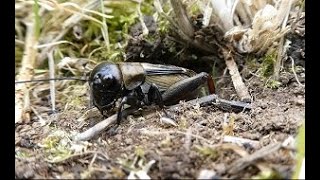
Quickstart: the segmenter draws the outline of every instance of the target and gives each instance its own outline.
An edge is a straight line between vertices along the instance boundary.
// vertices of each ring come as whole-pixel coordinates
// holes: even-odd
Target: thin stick
[[[117,118],[117,114],[115,114],[111,116],[95,125],[84,132],[81,133],[75,136],[74,139],[77,141],[84,141],[89,140],[94,137],[94,136],[98,134],[105,129],[110,125],[116,122]],[[130,108],[126,109],[122,112],[123,116],[124,117],[125,117],[130,114],[137,110],[135,109],[137,108]]]
[[[53,46],[63,44],[69,44],[75,46],[76,46],[74,43],[64,40],[60,41],[54,42],[51,43],[43,44],[37,46],[38,49],[45,48],[51,48],[51,46]]]
[[[47,54],[48,58],[49,70],[49,75],[50,79],[54,79],[54,73],[55,75],[54,67],[53,50],[52,50]],[[51,106],[53,113],[55,110],[55,81],[51,80],[50,81],[50,96],[51,102],[52,108]]]
[[[93,157],[90,163],[88,168],[91,168],[93,164],[97,157],[97,152],[96,152]]]
[[[22,60],[22,66],[20,71],[17,77],[17,80],[19,81],[30,79],[32,79],[34,72],[35,61],[37,52],[35,48],[37,44],[37,39],[35,35],[35,31],[34,20],[31,22],[26,23],[27,32],[26,33],[26,38],[25,49],[24,54]],[[29,85],[27,84],[16,84],[15,89],[15,123],[20,122],[23,118],[27,121],[29,121],[30,116],[28,112],[27,114],[27,110],[29,107],[29,98],[28,93]]]
[[[259,141],[256,141],[248,139],[232,136],[225,135],[223,139],[223,142],[236,143],[234,144],[245,146],[247,144],[249,144],[251,147],[256,148],[259,146]]]
[[[279,78],[280,68],[281,70],[281,64],[284,52],[284,47],[283,49],[284,43],[284,37],[281,37],[280,41],[279,42],[278,52],[276,62],[274,64],[274,71],[273,76],[275,80],[278,80]]]
[[[141,24],[143,31],[143,35],[145,35],[145,36],[149,34],[149,31],[144,21],[144,20],[141,10],[141,2],[143,1],[140,1],[137,6],[137,11],[139,18],[139,20]]]
[[[279,13],[277,17],[278,20],[281,24],[280,20],[282,20],[281,29],[281,31],[285,31],[287,22],[289,15],[292,3],[292,0],[288,0],[286,1],[282,1],[280,5],[279,11],[283,13]],[[275,80],[279,80],[279,75],[281,67],[282,58],[286,51],[286,48],[284,48],[284,35],[283,35],[280,40],[279,43],[279,47],[278,52],[277,59],[274,65],[274,71],[273,76]]]
[[[232,81],[238,96],[240,97],[241,101],[251,102],[251,98],[249,94],[248,89],[245,85],[239,72],[238,69],[237,65],[232,56],[231,52],[229,52],[225,49],[222,49],[222,50],[224,57],[225,62],[231,76]]]
[[[301,84],[295,71],[294,64],[294,60],[290,55],[289,57],[291,60],[291,64],[293,73],[295,78],[297,82],[300,86],[305,87],[303,86],[305,85]]]
[[[232,174],[235,174],[247,167],[253,163],[257,160],[262,158],[280,149],[281,147],[281,143],[276,143],[274,144],[269,144],[269,145],[264,147],[250,155],[244,157],[236,161],[229,166],[229,170],[228,172]]]
[[[46,122],[37,111],[34,107],[30,106],[31,109],[34,113],[39,119],[39,121],[41,124],[41,126],[43,126],[47,123]]]
[[[102,25],[101,30],[103,37],[105,41],[105,45],[106,45],[108,53],[110,50],[110,44],[108,31],[108,27],[106,21],[106,19],[103,15],[102,17]],[[105,12],[103,0],[100,0],[101,6],[101,10],[102,14],[105,14]]]

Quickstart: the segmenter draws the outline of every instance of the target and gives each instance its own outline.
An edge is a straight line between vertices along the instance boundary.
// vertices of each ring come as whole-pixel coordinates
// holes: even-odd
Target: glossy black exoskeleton
[[[93,103],[99,110],[101,113],[114,107],[116,102],[120,98],[122,98],[118,111],[117,121],[119,125],[122,115],[122,111],[125,104],[139,108],[154,103],[162,108],[166,105],[171,105],[179,103],[180,100],[190,100],[198,97],[202,86],[206,84],[210,94],[215,93],[214,83],[210,75],[204,72],[197,74],[191,70],[171,65],[165,65],[145,63],[129,62],[118,63],[102,62],[93,69],[89,78],[89,86],[90,86]]]

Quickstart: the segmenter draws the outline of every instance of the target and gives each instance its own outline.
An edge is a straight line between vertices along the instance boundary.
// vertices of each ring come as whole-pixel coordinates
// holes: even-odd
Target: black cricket
[[[201,88],[206,86],[210,94],[214,94],[215,90],[214,83],[210,75],[204,72],[198,74],[191,70],[184,68],[171,65],[166,65],[132,62],[114,63],[108,62],[102,62],[93,69],[89,77],[89,85],[94,106],[98,108],[102,115],[104,115],[104,111],[114,108],[116,103],[119,98],[122,98],[117,114],[117,122],[119,125],[122,118],[122,112],[125,104],[139,108],[153,103],[157,105],[161,108],[179,103],[180,100],[190,100],[199,97]]]

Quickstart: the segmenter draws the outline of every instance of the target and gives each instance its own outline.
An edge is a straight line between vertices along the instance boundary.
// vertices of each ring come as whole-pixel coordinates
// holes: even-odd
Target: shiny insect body
[[[98,108],[102,115],[104,115],[104,111],[114,108],[116,103],[119,98],[122,98],[117,115],[117,123],[120,123],[122,116],[122,112],[125,104],[138,108],[147,105],[155,104],[162,108],[165,106],[176,104],[181,100],[188,100],[196,98],[200,96],[202,87],[207,87],[211,95],[215,93],[214,83],[210,75],[204,72],[198,74],[191,70],[177,66],[132,62],[115,63],[107,62],[102,62],[93,69],[89,77],[89,83],[92,99],[94,106]]]

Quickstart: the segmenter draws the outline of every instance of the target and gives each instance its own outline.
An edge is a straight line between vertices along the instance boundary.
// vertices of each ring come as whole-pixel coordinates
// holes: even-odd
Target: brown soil
[[[87,142],[76,142],[72,140],[73,135],[84,131],[93,126],[103,118],[98,111],[92,111],[89,116],[84,114],[88,111],[89,98],[84,85],[69,90],[65,96],[66,102],[61,100],[57,102],[58,113],[47,114],[50,104],[48,98],[43,97],[36,102],[32,102],[38,113],[33,115],[31,121],[17,124],[15,128],[15,178],[39,178],[43,179],[54,178],[127,178],[130,173],[142,170],[149,162],[154,161],[147,173],[153,179],[168,179],[197,178],[203,170],[208,170],[214,174],[206,173],[210,178],[252,178],[260,173],[273,172],[266,176],[260,174],[260,178],[291,178],[295,165],[295,150],[289,147],[284,147],[271,151],[258,152],[260,150],[278,142],[283,142],[297,135],[298,129],[305,119],[304,56],[304,37],[291,36],[292,46],[288,53],[301,68],[296,70],[298,80],[302,84],[298,84],[292,71],[290,59],[285,60],[280,77],[281,86],[273,89],[266,87],[266,80],[249,71],[242,63],[238,63],[243,77],[253,99],[253,107],[252,111],[239,113],[227,112],[212,106],[202,107],[189,105],[181,101],[179,108],[168,113],[178,126],[173,126],[160,120],[161,111],[148,106],[140,113],[128,116],[117,129],[111,127]],[[131,57],[135,59],[135,53],[140,54],[142,50],[150,54],[147,58],[153,59],[158,56],[162,58],[172,55],[167,53],[160,55],[156,52],[163,43],[155,43],[150,46],[145,41],[132,42]],[[235,100],[237,97],[229,77],[222,76],[217,82],[217,94],[224,99]],[[222,140],[227,135],[254,141],[255,145],[248,143],[241,144],[227,143]],[[258,159],[252,159],[250,155],[259,155]],[[203,68],[208,67],[212,71],[212,65],[208,66],[201,64]],[[205,59],[206,55],[198,54],[199,58]],[[42,124],[39,117],[47,121]],[[133,44],[138,44],[139,48],[134,47]],[[206,71],[206,69],[198,69],[198,71]],[[188,55],[184,59],[190,59]],[[189,54],[193,58],[193,53]]]
[[[85,107],[72,106],[63,111],[49,116],[51,121],[50,125],[41,126],[36,117],[27,124],[16,124],[15,133],[16,164],[15,169],[16,178],[125,178],[129,175],[130,171],[142,169],[141,165],[145,165],[152,160],[156,160],[147,174],[152,178],[197,178],[201,170],[208,169],[216,172],[216,177],[229,178],[250,178],[259,174],[260,170],[257,165],[259,163],[272,170],[278,177],[291,178],[294,166],[294,157],[291,150],[283,148],[262,157],[245,168],[234,173],[230,172],[230,168],[235,167],[233,163],[243,157],[237,148],[249,154],[253,153],[269,144],[286,140],[290,136],[296,137],[298,127],[303,123],[305,116],[305,89],[296,82],[292,73],[283,73],[281,79],[288,79],[277,89],[266,88],[260,78],[253,76],[246,81],[254,101],[252,111],[238,114],[223,111],[214,107],[205,107],[191,106],[183,102],[177,110],[169,112],[177,123],[177,128],[160,122],[159,113],[145,110],[141,115],[129,116],[121,124],[117,131],[113,132],[112,127],[85,144],[85,149],[80,154],[55,163],[47,161],[55,154],[41,145],[47,137],[57,130],[61,130],[68,133],[81,132],[89,128],[102,119],[101,115],[97,111],[86,120],[81,122],[77,120],[85,111]],[[230,148],[224,148],[222,140],[225,134],[257,141],[259,145],[254,147],[248,145],[240,146],[235,144]],[[234,97],[232,88],[223,88],[217,93],[224,97]],[[304,85],[304,71],[297,74]],[[224,119],[230,120],[229,129],[223,125]],[[87,100],[87,96],[83,93],[83,98]],[[63,144],[61,139],[57,144]],[[52,148],[56,148],[53,143]],[[133,163],[134,159],[138,161]]]

